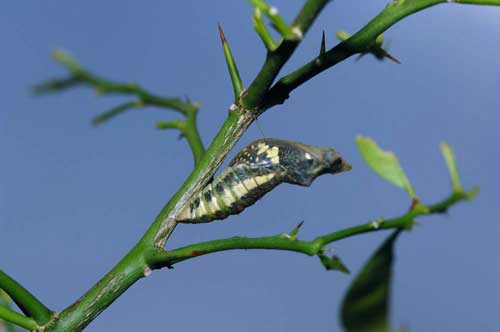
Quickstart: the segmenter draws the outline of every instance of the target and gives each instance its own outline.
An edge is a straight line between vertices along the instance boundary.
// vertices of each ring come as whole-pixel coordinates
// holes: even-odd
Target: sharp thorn
[[[398,64],[401,64],[401,62],[397,59],[385,51],[384,52],[384,56],[389,59]]]
[[[300,229],[304,223],[304,220],[300,222],[296,227],[298,229]]]
[[[238,99],[241,92],[244,88],[234,59],[229,46],[221,26],[218,22],[218,28],[222,44],[224,55],[232,83],[234,92],[235,100]]]
[[[294,239],[295,239],[298,233],[304,222],[305,221],[301,221],[290,233],[289,236],[293,238]]]
[[[320,57],[324,57],[324,56],[326,52],[326,47],[325,36],[325,32],[323,29],[322,33],[322,37],[320,51]]]
[[[227,40],[226,39],[220,23],[218,23],[218,29],[220,37],[222,44],[226,44],[227,42]]]

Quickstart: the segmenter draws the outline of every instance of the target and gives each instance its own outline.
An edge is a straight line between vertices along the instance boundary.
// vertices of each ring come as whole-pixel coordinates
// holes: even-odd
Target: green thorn
[[[289,235],[292,239],[296,239],[297,237],[297,235],[301,228],[304,222],[305,221],[301,221],[289,234]]]
[[[222,44],[227,65],[232,83],[235,97],[235,100],[237,100],[244,88],[233,56],[230,49],[220,24],[218,24],[218,28]]]

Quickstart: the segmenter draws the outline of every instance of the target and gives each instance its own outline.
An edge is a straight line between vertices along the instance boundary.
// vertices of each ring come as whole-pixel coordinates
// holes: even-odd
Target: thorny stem
[[[281,78],[269,91],[266,95],[261,108],[266,109],[278,104],[282,104],[289,96],[290,92],[320,73],[353,55],[367,51],[373,44],[378,36],[402,19],[412,14],[429,7],[443,3],[454,3],[484,5],[500,5],[500,0],[473,0],[467,1],[457,0],[453,1],[443,0],[401,0],[390,2],[384,10],[356,33],[346,40],[340,43],[328,51],[322,56],[318,56],[306,64],[289,74]]]
[[[387,9],[350,39],[324,54],[327,59],[321,64],[310,63],[284,78],[269,92],[269,88],[300,42],[300,38],[290,38],[286,36],[281,40],[276,49],[268,53],[265,63],[255,79],[230,110],[226,120],[204,155],[186,181],[160,212],[152,225],[132,250],[104,277],[75,303],[61,312],[58,319],[44,327],[46,332],[80,332],[129,287],[142,277],[149,274],[157,255],[170,255],[173,251],[165,252],[163,247],[176,225],[175,217],[179,210],[207,184],[230,150],[258,115],[271,106],[283,101],[284,95],[318,73],[353,54],[353,50],[362,50],[370,46],[376,36],[407,15],[422,9],[445,1],[417,0],[400,0],[389,4]],[[328,0],[308,0],[291,26],[291,30],[305,34]],[[367,224],[360,227],[333,233],[313,240],[317,249],[330,241],[374,230],[373,224]],[[111,82],[105,86],[99,86],[103,92],[136,93],[140,97],[158,105],[162,102],[134,85],[115,85]],[[192,257],[196,245],[175,250],[180,261]],[[476,0],[463,3],[488,4],[500,4],[500,0]],[[183,104],[171,104],[168,98],[168,104],[182,113]],[[217,246],[225,243],[214,241],[213,251],[227,250]],[[318,251],[297,248],[295,251],[313,254]],[[67,66],[78,73],[78,69],[70,61]],[[442,210],[448,206],[441,203],[435,207]],[[388,227],[392,225],[390,220],[378,228]],[[75,84],[72,80],[56,84]],[[301,245],[310,246],[308,242],[297,241]],[[401,223],[398,227],[402,226],[406,220],[392,221]],[[98,83],[90,76],[88,82]],[[232,242],[235,249],[238,242]]]
[[[308,0],[304,5],[292,24],[291,29],[298,32],[301,35],[294,38],[286,36],[282,39],[276,49],[268,51],[266,59],[264,64],[254,80],[249,87],[243,94],[241,101],[242,105],[249,109],[258,108],[265,95],[282,68],[289,59],[319,14],[330,0]]]
[[[32,294],[15,280],[4,272],[5,271],[0,270],[0,289],[4,290],[22,311],[26,315],[32,318],[41,325],[47,323],[51,318],[52,312]]]
[[[301,241],[287,234],[281,234],[273,236],[253,238],[241,237],[235,237],[199,243],[168,251],[164,250],[158,251],[151,257],[149,263],[152,268],[170,267],[175,264],[189,259],[208,254],[221,251],[245,249],[262,249],[279,250],[297,252],[312,256],[322,253],[325,245],[350,237],[365,233],[391,229],[410,229],[414,223],[414,219],[419,216],[439,213],[443,213],[449,208],[460,201],[469,199],[469,193],[455,192],[445,199],[433,205],[428,206],[427,209],[415,209],[399,217],[390,219],[374,221],[351,227],[321,236],[319,236],[310,241]]]

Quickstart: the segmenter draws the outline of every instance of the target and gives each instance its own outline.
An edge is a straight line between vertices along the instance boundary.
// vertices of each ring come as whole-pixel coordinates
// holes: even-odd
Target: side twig
[[[158,129],[176,129],[180,131],[182,137],[186,138],[193,154],[195,165],[199,164],[205,153],[205,149],[198,130],[197,125],[196,117],[198,109],[197,107],[193,107],[186,113],[186,120],[176,120],[168,122],[158,121],[156,125]]]
[[[310,79],[322,72],[355,54],[369,52],[380,35],[392,26],[404,18],[419,11],[432,6],[444,3],[451,3],[485,5],[500,5],[500,0],[471,0],[467,1],[457,0],[453,1],[443,0],[413,0],[411,1],[394,1],[388,4],[383,11],[357,32],[328,51],[322,56],[318,56],[306,64],[289,74],[281,78],[269,91],[261,104],[263,110],[284,102],[292,91]]]
[[[35,320],[31,318],[25,316],[1,305],[0,306],[0,319],[2,319],[6,321],[27,329],[31,331],[35,330],[38,326]]]
[[[0,289],[4,290],[25,315],[33,318],[38,323],[42,325],[50,321],[52,317],[52,312],[32,294],[30,292],[2,270],[0,270]]]
[[[424,209],[421,208],[412,210],[400,217],[389,219],[373,221],[341,230],[317,237],[310,241],[305,241],[297,240],[296,235],[282,233],[274,236],[253,238],[241,237],[235,237],[199,243],[168,251],[164,250],[159,250],[153,254],[150,259],[149,264],[152,268],[170,267],[175,264],[189,259],[216,252],[231,250],[250,249],[258,249],[279,250],[297,252],[311,256],[324,254],[325,249],[325,245],[350,237],[366,233],[392,229],[411,229],[414,223],[414,219],[419,216],[446,212],[452,206],[461,201],[470,199],[471,193],[459,192],[455,192],[443,200]]]
[[[252,109],[258,108],[267,91],[283,67],[289,59],[323,8],[328,4],[329,0],[308,0],[303,6],[299,13],[291,25],[289,31],[292,33],[284,34],[286,32],[280,30],[284,35],[279,43],[274,47],[270,42],[266,36],[260,33],[261,38],[265,37],[268,50],[267,56],[264,64],[255,78],[246,91],[242,94],[241,103],[245,108]],[[270,17],[274,17],[273,23],[282,21],[276,19],[277,15],[277,10],[273,7],[270,8],[263,5],[263,1],[257,1],[253,0],[252,2],[256,8],[262,11],[267,9]],[[261,21],[257,22],[261,27]],[[262,32],[262,29],[257,30]],[[259,113],[263,112],[260,109]]]
[[[184,101],[179,98],[169,98],[156,95],[133,83],[124,83],[113,81],[97,76],[81,66],[72,56],[62,50],[58,50],[53,53],[54,59],[58,62],[69,72],[70,76],[65,78],[55,79],[44,82],[35,86],[34,91],[38,94],[45,94],[53,92],[59,92],[71,88],[79,86],[89,86],[93,88],[100,94],[121,94],[135,97],[135,100],[126,102],[118,105],[107,111],[100,114],[92,119],[92,124],[96,126],[101,125],[130,110],[138,109],[142,109],[146,106],[153,106],[174,111],[183,115],[187,119],[183,120],[178,120],[171,122],[180,125],[165,125],[165,122],[159,122],[158,129],[168,129],[172,128],[177,129],[181,132],[181,136],[186,138],[191,149],[195,160],[195,164],[199,162],[204,153],[204,146],[197,127],[197,115],[200,105],[197,103],[193,103],[188,100]]]

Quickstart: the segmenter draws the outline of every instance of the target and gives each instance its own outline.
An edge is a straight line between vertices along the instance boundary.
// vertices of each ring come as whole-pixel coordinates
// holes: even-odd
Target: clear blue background
[[[199,118],[203,140],[208,143],[224,119],[233,96],[215,24],[221,21],[247,85],[264,61],[264,49],[252,29],[250,6],[244,1],[3,1],[0,5],[0,149],[0,265],[52,307],[60,311],[88,289],[130,249],[192,168],[192,156],[184,141],[177,141],[177,133],[155,131],[153,122],[177,118],[173,112],[150,109],[129,113],[98,129],[89,126],[91,117],[125,100],[119,97],[98,97],[86,88],[55,96],[33,97],[28,90],[33,83],[65,73],[49,57],[51,49],[64,46],[92,71],[116,80],[137,81],[154,92],[174,96],[187,96],[202,103]],[[370,55],[357,62],[350,59],[302,86],[287,103],[264,114],[258,121],[266,136],[298,140],[311,144],[336,147],[355,167],[349,174],[320,178],[308,189],[283,184],[243,214],[216,224],[177,227],[169,247],[222,237],[268,235],[291,230],[301,219],[306,221],[300,236],[307,238],[383,216],[389,217],[404,213],[409,203],[405,193],[380,179],[363,164],[354,143],[356,133],[374,137],[383,147],[396,151],[423,202],[433,202],[450,194],[449,179],[437,145],[445,139],[454,147],[465,186],[481,185],[481,193],[476,201],[455,206],[448,215],[420,219],[420,225],[398,241],[392,320],[394,326],[408,326],[413,331],[498,331],[500,299],[499,153],[500,95],[500,8],[451,5],[437,6],[404,20],[386,34],[392,53],[404,63],[377,62]],[[211,255],[179,264],[174,270],[160,271],[134,285],[88,328],[92,332],[173,330],[262,331],[339,331],[338,305],[352,277],[325,271],[316,259],[285,252],[236,251]],[[355,31],[383,8],[387,1],[336,1],[327,6],[284,72],[288,72],[317,54],[322,28],[326,31],[328,48],[335,44],[335,30]],[[341,241],[333,246],[355,272],[387,234],[381,232]],[[275,1],[289,21],[304,1]],[[254,125],[238,144],[239,148],[262,135]]]

